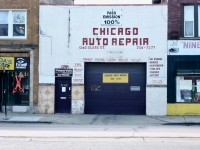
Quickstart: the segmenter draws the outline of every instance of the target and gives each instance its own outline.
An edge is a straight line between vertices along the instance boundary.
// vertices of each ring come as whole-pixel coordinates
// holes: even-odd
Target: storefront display
[[[177,92],[176,98],[176,102],[200,102],[200,92],[199,88],[200,82],[200,76],[192,76],[186,75],[188,76],[177,76],[176,79],[176,94]],[[198,86],[198,91],[197,89]]]
[[[29,101],[29,73],[27,72],[23,72],[9,71],[8,73],[7,71],[6,84],[6,91],[8,91],[7,94],[8,105],[27,105],[28,107]]]
[[[30,85],[29,70],[29,57],[0,57],[1,63],[3,63],[3,65],[6,65],[10,67],[5,67],[4,73],[0,67],[0,75],[2,75],[4,84],[4,86],[0,87],[5,91],[4,94],[4,102],[7,101],[7,105],[10,106],[18,105],[21,106],[28,106],[29,104],[29,89]]]

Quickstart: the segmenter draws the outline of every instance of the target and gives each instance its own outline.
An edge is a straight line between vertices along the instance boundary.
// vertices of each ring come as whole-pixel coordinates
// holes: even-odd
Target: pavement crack
[[[113,124],[115,122],[117,115],[115,115],[113,120]]]
[[[149,116],[148,117],[152,119],[153,119],[167,123],[171,123],[169,121],[165,121],[160,119]]]
[[[89,124],[92,124],[97,121],[97,120],[99,116],[100,115],[96,115],[93,119]]]
[[[185,116],[183,116],[185,123],[186,121]]]

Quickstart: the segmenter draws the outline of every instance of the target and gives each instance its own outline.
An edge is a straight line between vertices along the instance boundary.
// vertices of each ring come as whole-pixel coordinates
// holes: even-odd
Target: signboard
[[[103,83],[128,83],[128,73],[103,73]]]
[[[122,14],[121,10],[102,10],[102,25],[121,25],[121,20]]]
[[[3,70],[3,66],[4,64],[5,70],[14,70],[14,57],[0,57],[0,70]]]
[[[200,40],[168,40],[168,49],[169,55],[200,55],[200,50],[199,52],[200,46]]]
[[[164,65],[164,61],[163,58],[149,58],[148,67],[149,68],[148,77],[156,78],[165,77]]]
[[[69,69],[61,68],[55,68],[55,76],[58,77],[71,77],[73,74],[73,69],[67,68]]]
[[[29,70],[29,57],[15,57],[15,70]]]

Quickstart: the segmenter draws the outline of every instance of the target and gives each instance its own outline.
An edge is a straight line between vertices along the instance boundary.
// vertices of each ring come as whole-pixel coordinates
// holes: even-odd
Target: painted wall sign
[[[122,25],[121,21],[122,15],[122,11],[120,10],[115,10],[111,9],[113,10],[102,10],[102,25]]]
[[[15,57],[15,70],[29,70],[29,57]]]
[[[164,62],[163,58],[149,58],[148,67],[148,77],[158,78],[163,77],[165,77],[164,66]]]
[[[155,49],[155,45],[150,45],[149,40],[149,38],[145,37],[140,37],[139,30],[139,28],[135,27],[129,28],[124,27],[120,27],[118,28],[114,27],[112,28],[92,28],[92,34],[94,34],[90,37],[85,38],[82,38],[82,45],[78,47],[80,48],[78,49],[105,49],[105,46],[135,46],[135,49]]]
[[[0,57],[0,70],[3,70],[3,66],[4,64],[5,70],[14,70],[14,57]]]
[[[168,40],[168,51],[170,55],[200,55],[200,40]]]
[[[129,79],[128,81],[128,73],[103,73],[103,78],[102,76],[103,80],[103,83],[128,83]]]
[[[73,69],[67,68],[69,69],[59,68],[55,68],[55,76],[58,77],[69,77],[73,76]]]

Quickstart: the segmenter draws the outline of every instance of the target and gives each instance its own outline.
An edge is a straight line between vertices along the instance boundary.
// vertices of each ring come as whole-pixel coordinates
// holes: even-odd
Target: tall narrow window
[[[184,36],[187,37],[194,37],[194,6],[184,6]]]
[[[25,36],[25,12],[13,12],[13,36]]]
[[[200,38],[200,6],[198,6],[198,35]]]
[[[8,36],[8,12],[0,12],[0,36]]]

